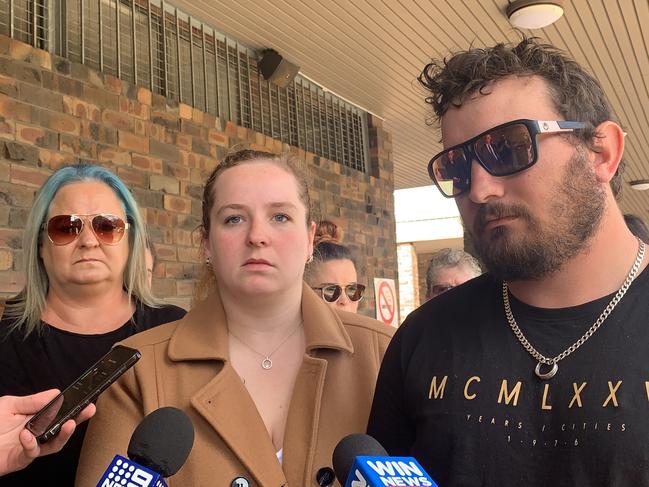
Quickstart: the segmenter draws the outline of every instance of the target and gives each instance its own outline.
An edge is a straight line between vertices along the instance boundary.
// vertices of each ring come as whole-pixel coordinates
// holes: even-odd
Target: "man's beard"
[[[498,202],[487,203],[479,208],[472,233],[475,249],[485,266],[497,279],[505,281],[530,280],[538,280],[558,270],[567,262],[588,246],[589,242],[599,225],[605,208],[605,194],[582,151],[578,147],[575,154],[568,162],[561,182],[555,192],[547,215],[543,215],[543,221],[532,215],[525,205],[508,205]],[[490,230],[484,230],[488,220],[493,218],[516,217],[527,223],[527,233],[518,235],[508,226],[500,226]]]

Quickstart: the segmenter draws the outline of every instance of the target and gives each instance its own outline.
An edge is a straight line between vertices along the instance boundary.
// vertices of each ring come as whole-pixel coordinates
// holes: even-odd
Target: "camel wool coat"
[[[141,351],[142,358],[100,397],[96,416],[91,420],[82,451],[76,481],[77,487],[94,487],[116,453],[125,456],[131,435],[144,416],[160,407],[174,406],[187,413],[195,428],[194,445],[186,463],[168,482],[170,487],[229,487],[236,478],[244,477],[251,487],[298,487],[315,486],[318,470],[332,466],[332,453],[339,440],[348,434],[365,432],[380,364],[394,329],[362,315],[334,311],[305,284],[303,291],[302,307],[306,352],[297,376],[289,409],[284,439],[282,465],[278,461],[273,444],[253,401],[228,359],[228,329],[218,293],[214,293],[181,319],[133,336],[122,342]]]

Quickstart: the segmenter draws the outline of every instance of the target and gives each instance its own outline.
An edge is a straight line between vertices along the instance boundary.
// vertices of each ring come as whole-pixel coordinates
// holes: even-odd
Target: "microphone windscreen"
[[[386,451],[379,442],[369,435],[363,434],[352,434],[343,438],[336,446],[333,453],[332,460],[334,471],[339,482],[344,485],[354,462],[356,456],[388,456]]]
[[[182,410],[172,407],[162,407],[148,414],[136,428],[132,435],[127,452],[130,459],[160,474],[164,477],[169,477],[175,474],[185,462],[192,448],[194,440],[194,429],[190,419]]]

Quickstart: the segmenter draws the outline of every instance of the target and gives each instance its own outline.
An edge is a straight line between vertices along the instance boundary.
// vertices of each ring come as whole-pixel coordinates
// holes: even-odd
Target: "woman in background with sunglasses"
[[[334,222],[323,220],[318,224],[314,243],[313,262],[309,265],[307,278],[312,288],[333,308],[356,313],[365,290],[365,286],[357,282],[357,273],[350,249],[340,243],[342,239],[342,231]]]
[[[334,312],[303,280],[305,265],[312,257],[315,224],[310,217],[309,194],[305,183],[286,157],[258,151],[243,150],[230,154],[210,175],[204,188],[202,230],[207,292],[183,319],[130,338],[124,343],[139,349],[143,358],[120,378],[98,401],[98,416],[90,424],[77,475],[77,487],[93,487],[116,451],[123,451],[136,425],[150,412],[165,405],[180,408],[191,417],[196,433],[191,455],[172,481],[175,486],[312,486],[333,484],[332,453],[337,443],[347,434],[364,432],[379,366],[393,329],[364,316]],[[119,425],[109,421],[119,413]]]
[[[90,165],[75,165],[61,168],[51,175],[37,194],[24,228],[23,251],[26,280],[24,290],[8,301],[0,326],[0,395],[26,395],[53,388],[64,389],[119,341],[135,333],[184,316],[184,310],[174,306],[162,306],[152,295],[148,287],[144,256],[145,244],[145,231],[136,203],[124,183],[108,169]],[[73,485],[78,460],[86,424],[79,426],[62,452],[38,459],[25,470],[11,474],[1,480],[3,485],[39,485],[42,479],[51,479],[55,485]]]

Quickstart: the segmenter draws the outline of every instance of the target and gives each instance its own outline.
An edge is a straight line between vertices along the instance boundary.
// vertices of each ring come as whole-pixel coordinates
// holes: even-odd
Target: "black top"
[[[25,340],[23,334],[14,332],[8,335],[0,335],[0,395],[27,395],[53,388],[63,389],[70,385],[76,378],[112,348],[114,344],[134,334],[165,323],[177,320],[185,315],[185,311],[177,306],[169,305],[153,308],[138,303],[133,318],[119,328],[106,334],[90,335],[78,334],[58,329],[43,322],[42,333],[34,332]],[[39,485],[46,480],[48,485],[73,486],[81,448],[87,425],[86,421],[77,428],[69,441],[59,453],[39,458],[24,470],[0,478],[0,486],[24,486]],[[7,318],[0,322],[0,332],[7,330],[10,322]]]
[[[501,284],[486,274],[433,299],[409,315],[392,340],[382,364],[367,432],[381,442],[391,455],[414,456],[440,486],[649,486],[649,420],[649,271],[645,270],[633,283],[624,297],[595,334],[571,355],[559,362],[557,376],[543,381],[533,373],[537,363],[516,338],[505,317]],[[545,356],[554,357],[578,340],[601,314],[613,295],[574,307],[559,309],[542,309],[527,305],[510,296],[513,313],[528,341]]]

